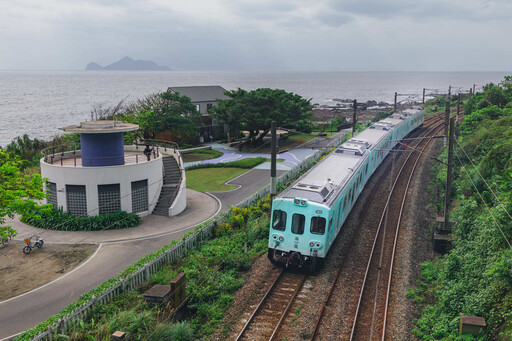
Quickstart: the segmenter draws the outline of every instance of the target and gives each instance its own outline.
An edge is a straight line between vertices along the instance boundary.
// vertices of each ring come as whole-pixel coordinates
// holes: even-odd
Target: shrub
[[[21,221],[38,228],[68,231],[90,231],[107,230],[128,228],[138,226],[142,219],[135,213],[128,213],[123,211],[95,216],[75,216],[67,212],[63,212],[62,209],[46,211],[37,209],[41,219],[30,217],[22,216]]]
[[[258,157],[256,158],[250,158],[237,161],[221,163],[207,163],[194,165],[186,168],[189,170],[203,168],[216,168],[235,167],[239,168],[250,169],[255,167],[262,163],[267,161],[267,159],[262,157]]]

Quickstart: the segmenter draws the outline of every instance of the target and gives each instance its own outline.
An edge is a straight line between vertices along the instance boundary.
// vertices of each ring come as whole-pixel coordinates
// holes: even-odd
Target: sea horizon
[[[228,90],[242,89],[251,90],[259,88],[277,88],[296,93],[307,99],[311,99],[311,103],[330,105],[334,103],[333,99],[357,99],[359,103],[372,100],[390,103],[394,101],[394,93],[408,94],[410,98],[400,97],[401,101],[415,98],[421,100],[423,88],[444,93],[448,93],[448,87],[452,85],[453,93],[461,90],[466,91],[476,83],[478,89],[490,82],[497,83],[512,72],[500,71],[450,71],[446,72],[430,71],[245,71],[128,71],[42,70],[0,71],[0,90],[3,95],[0,99],[0,146],[5,146],[14,138],[27,133],[31,138],[48,139],[60,134],[59,127],[75,124],[90,118],[90,112],[93,107],[100,105],[106,107],[115,105],[124,99],[128,103],[156,92],[161,92],[172,86],[219,85]]]

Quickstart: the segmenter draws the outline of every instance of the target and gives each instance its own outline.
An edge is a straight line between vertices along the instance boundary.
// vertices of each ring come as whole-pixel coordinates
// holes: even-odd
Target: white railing
[[[118,282],[114,284],[98,296],[92,296],[91,300],[85,303],[69,314],[59,319],[58,322],[49,327],[31,340],[57,340],[59,334],[65,334],[77,324],[79,320],[85,320],[89,315],[97,304],[107,304],[122,293],[130,291],[149,281],[151,275],[155,273],[165,266],[169,265],[173,262],[182,258],[189,250],[194,249],[203,241],[211,238],[214,233],[214,227],[225,219],[225,215],[212,219],[206,226],[199,229],[170,248],[166,250],[155,258],[124,278],[120,278]],[[278,178],[280,182],[287,182],[298,177],[300,173],[310,168],[314,161],[317,161],[322,155],[324,151],[320,150]],[[270,185],[267,185],[236,205],[239,207],[245,207],[250,205],[253,201],[261,199],[270,193]],[[344,135],[332,140],[327,146],[327,149],[337,146],[343,142]]]

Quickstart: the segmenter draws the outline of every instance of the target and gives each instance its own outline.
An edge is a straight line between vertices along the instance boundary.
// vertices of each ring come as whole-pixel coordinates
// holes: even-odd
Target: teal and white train
[[[313,272],[321,266],[350,211],[368,180],[390,151],[398,142],[424,122],[424,110],[413,108],[388,117],[376,123],[345,142],[276,197],[272,204],[272,212],[268,249],[268,257],[272,263],[282,266],[308,267]]]

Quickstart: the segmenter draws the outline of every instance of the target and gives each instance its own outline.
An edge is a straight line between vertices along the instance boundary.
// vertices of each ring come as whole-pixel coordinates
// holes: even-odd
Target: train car
[[[345,142],[302,176],[273,200],[268,248],[268,258],[274,264],[281,266],[289,266],[304,267],[313,272],[321,267],[330,248],[367,181],[378,167],[389,152],[398,142],[423,123],[425,110],[414,108],[390,116],[376,123]]]

